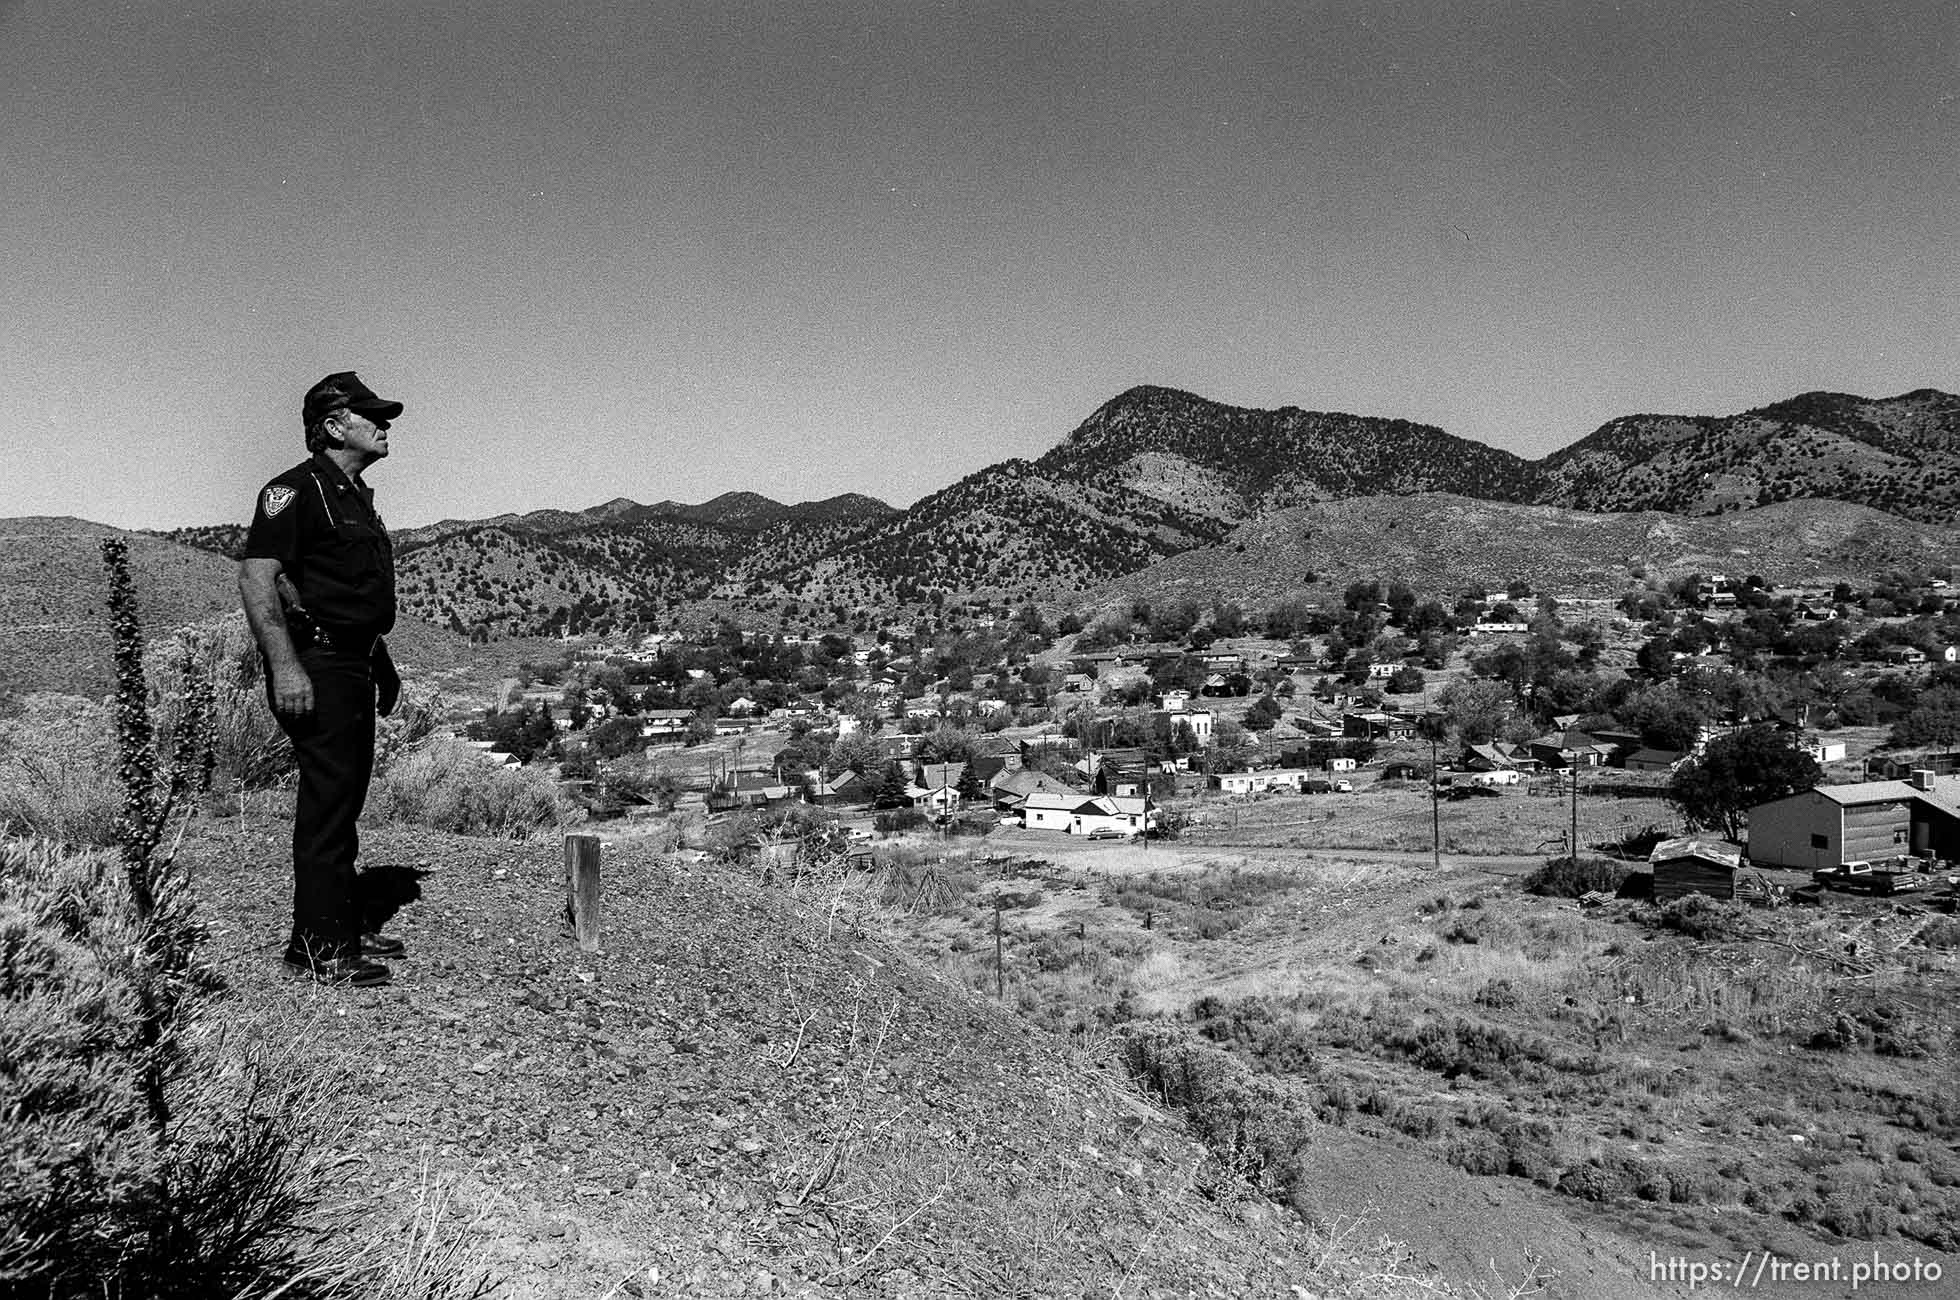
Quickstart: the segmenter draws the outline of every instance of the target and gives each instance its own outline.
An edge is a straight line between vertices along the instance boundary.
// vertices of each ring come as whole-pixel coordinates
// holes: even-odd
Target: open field
[[[1222,848],[1336,848],[1429,852],[1433,840],[1430,792],[1421,783],[1381,782],[1364,772],[1353,794],[1194,797],[1178,807],[1194,820],[1184,833],[1191,841]],[[1543,783],[1535,793],[1523,786],[1504,788],[1497,796],[1439,800],[1435,814],[1444,854],[1502,855],[1563,853],[1574,813],[1570,797]],[[1659,784],[1615,771],[1597,782],[1582,780],[1578,803],[1578,827],[1581,846],[1603,846],[1650,829],[1672,830],[1680,825],[1679,816],[1660,796]]]
[[[1561,1280],[1550,1294],[1614,1295],[1622,1264],[1643,1252],[1732,1259],[1768,1248],[1789,1259],[1860,1250],[1960,1264],[1960,1092],[1954,1088],[1960,925],[1895,900],[1833,898],[1824,909],[1660,908],[1628,900],[1593,910],[1523,892],[1515,879],[1538,859],[1516,854],[1449,860],[1436,872],[1422,853],[1191,842],[1082,844],[1064,836],[1001,831],[973,858],[951,854],[911,868],[924,888],[897,892],[897,930],[950,977],[1005,1000],[1030,1018],[1091,1041],[1121,1022],[1156,1023],[1235,1058],[1286,1089],[1315,1125],[1301,1151],[1303,1204],[1330,1214],[1373,1208],[1373,1222],[1449,1272],[1493,1251],[1531,1249]],[[1381,1201],[1366,1190],[1369,1174],[1398,1193]]]

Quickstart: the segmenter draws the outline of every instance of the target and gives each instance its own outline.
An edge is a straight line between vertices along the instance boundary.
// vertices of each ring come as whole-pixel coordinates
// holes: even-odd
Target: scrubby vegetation
[[[365,815],[372,820],[407,822],[459,834],[523,839],[540,830],[562,825],[573,817],[568,801],[548,774],[539,768],[501,765],[446,732],[438,732],[402,750],[375,776]]]

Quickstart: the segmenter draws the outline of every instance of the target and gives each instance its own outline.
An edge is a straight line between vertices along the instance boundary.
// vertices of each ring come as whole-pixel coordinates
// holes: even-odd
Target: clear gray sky
[[[1729,413],[1819,387],[1876,396],[1960,384],[1960,7],[1950,0],[1348,3],[961,3],[314,0],[0,0],[0,515],[70,514],[129,527],[244,520],[256,485],[300,457],[299,395],[323,373],[350,367],[409,408],[376,481],[392,524],[631,498],[699,500],[736,487],[795,501],[858,489],[902,504],[1001,457],[1039,455],[1105,399],[1135,383],[1167,384],[1233,403],[1401,416],[1534,456],[1636,410]]]

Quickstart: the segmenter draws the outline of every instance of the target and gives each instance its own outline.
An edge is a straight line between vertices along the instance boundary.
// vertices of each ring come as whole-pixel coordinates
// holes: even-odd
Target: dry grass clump
[[[406,749],[376,775],[364,815],[369,821],[414,823],[457,834],[526,839],[536,832],[562,827],[574,817],[572,807],[551,777],[536,769],[499,766],[455,736],[438,731]]]
[[[116,822],[122,807],[122,791],[115,778],[115,738],[111,713],[99,704],[68,696],[34,695],[26,697],[18,714],[0,724],[0,831],[99,847],[114,844]]]

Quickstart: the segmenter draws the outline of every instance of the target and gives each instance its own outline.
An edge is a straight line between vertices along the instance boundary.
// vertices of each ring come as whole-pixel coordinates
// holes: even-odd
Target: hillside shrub
[[[880,833],[897,833],[922,827],[930,823],[926,815],[916,810],[907,808],[892,810],[875,814],[873,820],[873,829]]]
[[[147,983],[162,974],[186,993],[209,986],[195,962],[163,970],[122,871],[108,852],[70,850],[42,841],[0,841],[0,1041],[8,1067],[0,1072],[0,1158],[9,1174],[0,1184],[0,1289],[12,1294],[231,1295],[229,1283],[286,1269],[280,1227],[295,1215],[298,1186],[279,1177],[279,1135],[294,1132],[287,1124],[269,1130],[263,1105],[232,1090],[246,1061],[213,1062],[173,1015],[154,1032],[144,1010]],[[151,1091],[155,1080],[167,1099],[168,1126],[154,1122]]]
[[[1736,905],[1724,904],[1698,893],[1692,893],[1661,905],[1656,915],[1661,928],[1673,930],[1691,938],[1717,937],[1733,929],[1741,915]]]
[[[1602,1202],[1622,1199],[1632,1196],[1645,1179],[1646,1171],[1640,1162],[1632,1158],[1615,1154],[1590,1157],[1585,1162],[1564,1171],[1555,1183],[1556,1190],[1562,1194],[1589,1201]]]
[[[405,822],[457,834],[524,839],[537,832],[564,825],[574,816],[569,802],[547,774],[531,768],[500,766],[450,733],[438,731],[402,753],[375,775],[363,819],[375,823]]]
[[[1260,1077],[1222,1051],[1204,1046],[1177,1027],[1155,1022],[1131,1022],[1116,1029],[1118,1049],[1129,1075],[1168,1107],[1182,1114],[1198,1138],[1222,1166],[1266,1194],[1288,1202],[1302,1185],[1306,1173],[1298,1153],[1309,1143],[1319,1123],[1305,1094],[1283,1083]]]
[[[1271,1073],[1307,1077],[1316,1075],[1310,1035],[1303,1030],[1285,1002],[1261,996],[1230,1001],[1207,995],[1193,1005],[1192,1014],[1197,1032],[1206,1040],[1235,1048]]]
[[[143,656],[150,708],[159,736],[176,735],[191,679],[209,684],[208,706],[214,782],[218,787],[260,788],[274,783],[296,770],[291,747],[267,702],[262,661],[242,613],[185,628],[150,647]]]
[[[1960,917],[1944,916],[1932,918],[1918,933],[1916,941],[1929,949],[1942,950],[1960,949]]]
[[[1390,1027],[1379,1033],[1377,1041],[1382,1048],[1449,1079],[1466,1073],[1475,1078],[1490,1080],[1543,1078],[1555,1065],[1549,1045],[1499,1027],[1451,1017],[1408,1026]]]
[[[343,1086],[262,1042],[243,1045],[206,1011],[216,983],[195,956],[201,932],[187,912],[169,924],[175,943],[146,927],[113,853],[13,837],[0,845],[0,1077],[0,1294],[71,1298],[117,1296],[188,1300],[222,1296],[245,1300],[449,1300],[479,1294],[484,1281],[452,1239],[430,1243],[434,1265],[412,1280],[406,1262],[358,1243],[355,1223],[330,1205],[347,1203],[346,1164],[332,1147],[343,1122],[336,1108]],[[146,986],[161,978],[177,991],[160,1034],[148,1029]],[[152,1083],[159,1085],[164,1123],[154,1122]]]
[[[1632,871],[1626,865],[1601,858],[1577,858],[1563,856],[1547,860],[1545,864],[1524,879],[1523,886],[1526,892],[1542,896],[1576,898],[1593,891],[1616,893]]]

